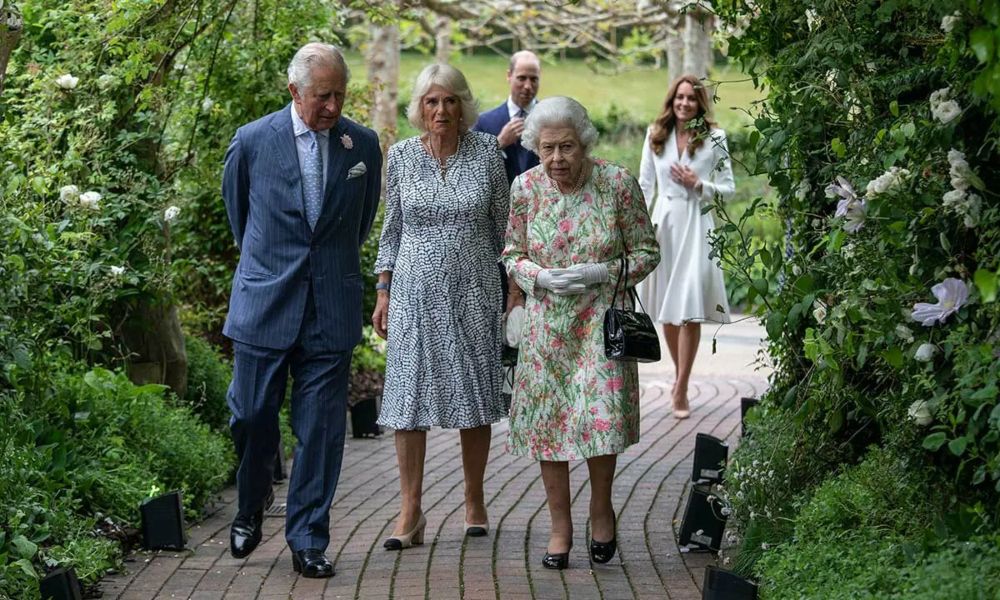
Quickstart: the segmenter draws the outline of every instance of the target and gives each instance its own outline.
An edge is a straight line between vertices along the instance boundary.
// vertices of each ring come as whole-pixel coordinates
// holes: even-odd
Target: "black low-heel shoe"
[[[608,562],[614,557],[617,548],[616,537],[608,542],[599,542],[592,539],[590,545],[590,554],[593,562],[602,564]]]
[[[542,563],[543,567],[548,569],[561,570],[568,568],[569,560],[569,552],[561,553],[547,553],[543,556]]]

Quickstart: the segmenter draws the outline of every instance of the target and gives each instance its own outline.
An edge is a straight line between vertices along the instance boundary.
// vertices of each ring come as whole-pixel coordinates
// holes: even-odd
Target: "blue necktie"
[[[303,167],[303,187],[306,217],[311,229],[315,229],[321,211],[323,200],[323,163],[319,145],[319,135],[314,131],[309,131],[310,143],[305,158],[305,163]]]

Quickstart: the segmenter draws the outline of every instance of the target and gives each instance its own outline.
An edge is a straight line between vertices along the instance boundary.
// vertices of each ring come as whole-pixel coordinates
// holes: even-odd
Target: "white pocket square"
[[[348,180],[364,175],[367,171],[366,165],[362,162],[358,162],[357,164],[351,167],[348,171],[347,178]]]

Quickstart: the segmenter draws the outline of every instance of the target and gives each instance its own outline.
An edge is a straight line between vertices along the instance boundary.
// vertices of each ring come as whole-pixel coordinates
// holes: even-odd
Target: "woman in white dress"
[[[701,321],[730,323],[728,302],[721,269],[716,258],[710,258],[709,232],[715,227],[711,212],[703,213],[702,208],[716,196],[728,197],[734,192],[734,182],[724,130],[718,129],[710,118],[710,100],[703,83],[694,75],[682,75],[671,84],[661,113],[649,128],[643,146],[639,180],[657,235],[661,251],[661,260],[657,269],[640,287],[641,299],[654,320],[663,324],[664,332],[676,372],[672,398],[675,418],[686,418],[690,414],[687,396],[688,383],[701,335],[700,326]]]

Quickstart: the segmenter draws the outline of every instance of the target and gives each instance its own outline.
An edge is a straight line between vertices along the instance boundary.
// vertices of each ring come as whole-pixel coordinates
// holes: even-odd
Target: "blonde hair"
[[[461,120],[459,124],[459,129],[462,134],[469,129],[476,121],[478,117],[478,105],[473,96],[465,76],[458,69],[446,64],[433,64],[424,68],[418,75],[415,81],[407,111],[408,120],[413,126],[421,131],[428,131],[423,121],[421,106],[422,101],[432,86],[438,85],[448,90],[459,99],[461,106]]]

